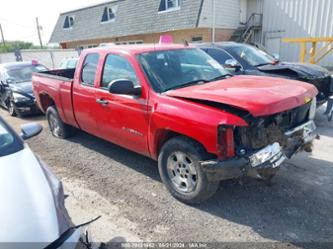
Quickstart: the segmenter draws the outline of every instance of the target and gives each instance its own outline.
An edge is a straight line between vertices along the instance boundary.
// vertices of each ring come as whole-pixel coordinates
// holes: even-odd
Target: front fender
[[[189,100],[185,100],[173,98],[167,99],[158,103],[155,103],[152,111],[148,137],[150,150],[152,157],[157,159],[159,151],[159,140],[164,138],[160,135],[166,132],[172,132],[189,137],[203,145],[207,152],[213,154],[218,154],[217,140],[218,128],[219,125],[239,126],[246,126],[247,124],[245,120],[235,114],[232,114],[222,110],[199,103],[195,103]]]

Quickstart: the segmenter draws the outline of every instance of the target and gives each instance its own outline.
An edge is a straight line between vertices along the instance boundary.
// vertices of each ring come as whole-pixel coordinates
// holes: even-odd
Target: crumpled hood
[[[271,65],[271,64],[258,67],[258,71],[259,70],[265,73],[272,74],[277,74],[281,76],[286,76],[292,78],[299,78],[310,79],[321,78],[329,76],[329,72],[324,68],[317,65],[301,63],[280,62],[280,63],[273,65]]]
[[[29,82],[25,82],[12,84],[10,85],[11,89],[15,92],[22,93],[26,94],[32,97],[34,96],[33,91],[32,83],[31,81]]]
[[[0,233],[0,242],[45,242],[45,246],[59,237],[59,227],[57,219],[57,214],[53,197],[50,187],[39,163],[28,147],[25,149],[13,154],[0,158],[0,221],[1,226]]]
[[[165,93],[169,96],[188,99],[201,100],[225,104],[245,110],[249,112],[254,116],[263,116],[270,115],[292,109],[299,106],[303,105],[317,95],[318,91],[315,87],[309,84],[297,81],[270,77],[246,76],[235,76],[224,80],[172,90]]]

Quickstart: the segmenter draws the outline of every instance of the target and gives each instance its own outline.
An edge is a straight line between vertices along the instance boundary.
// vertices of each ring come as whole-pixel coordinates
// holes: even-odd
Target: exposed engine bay
[[[273,143],[278,142],[280,145],[286,152],[287,157],[291,157],[297,146],[304,143],[303,138],[303,130],[295,131],[289,137],[285,133],[296,127],[305,123],[309,120],[310,111],[312,102],[288,111],[265,117],[257,118],[252,118],[248,121],[249,125],[248,127],[236,127],[234,133],[236,149],[237,154],[241,155],[245,153],[255,151]],[[306,152],[311,150],[311,144],[306,144],[305,148]],[[292,150],[288,153],[289,148]]]

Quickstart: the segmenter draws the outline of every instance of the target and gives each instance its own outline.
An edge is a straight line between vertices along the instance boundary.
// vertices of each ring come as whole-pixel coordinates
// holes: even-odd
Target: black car
[[[278,60],[277,56],[273,56],[264,51],[257,48],[251,45],[233,42],[219,42],[221,43],[207,44],[202,44],[198,46],[207,53],[227,69],[238,75],[254,75],[280,77],[303,81],[315,85],[319,92],[317,99],[318,106],[326,102],[333,93],[333,81],[331,76],[326,69],[316,65],[308,64],[283,62]]]
[[[36,106],[35,99],[32,88],[32,72],[39,72],[49,70],[44,66],[34,61],[32,62],[20,62],[0,64],[0,105],[8,109],[11,116],[21,115],[31,113],[38,113],[39,111],[38,107]]]

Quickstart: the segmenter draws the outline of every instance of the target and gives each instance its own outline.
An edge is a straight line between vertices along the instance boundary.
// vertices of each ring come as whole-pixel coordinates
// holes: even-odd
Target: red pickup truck
[[[33,75],[33,87],[37,102],[41,110],[46,113],[50,129],[54,136],[64,138],[71,136],[75,129],[80,129],[131,150],[157,160],[161,178],[172,195],[186,203],[198,203],[212,196],[216,191],[221,180],[244,176],[251,176],[263,179],[270,179],[276,172],[281,164],[299,150],[311,151],[311,142],[316,137],[314,120],[317,90],[313,85],[284,79],[252,76],[232,76],[212,58],[201,50],[185,45],[149,45],[111,46],[86,50],[82,52],[76,69],[53,70]]]

